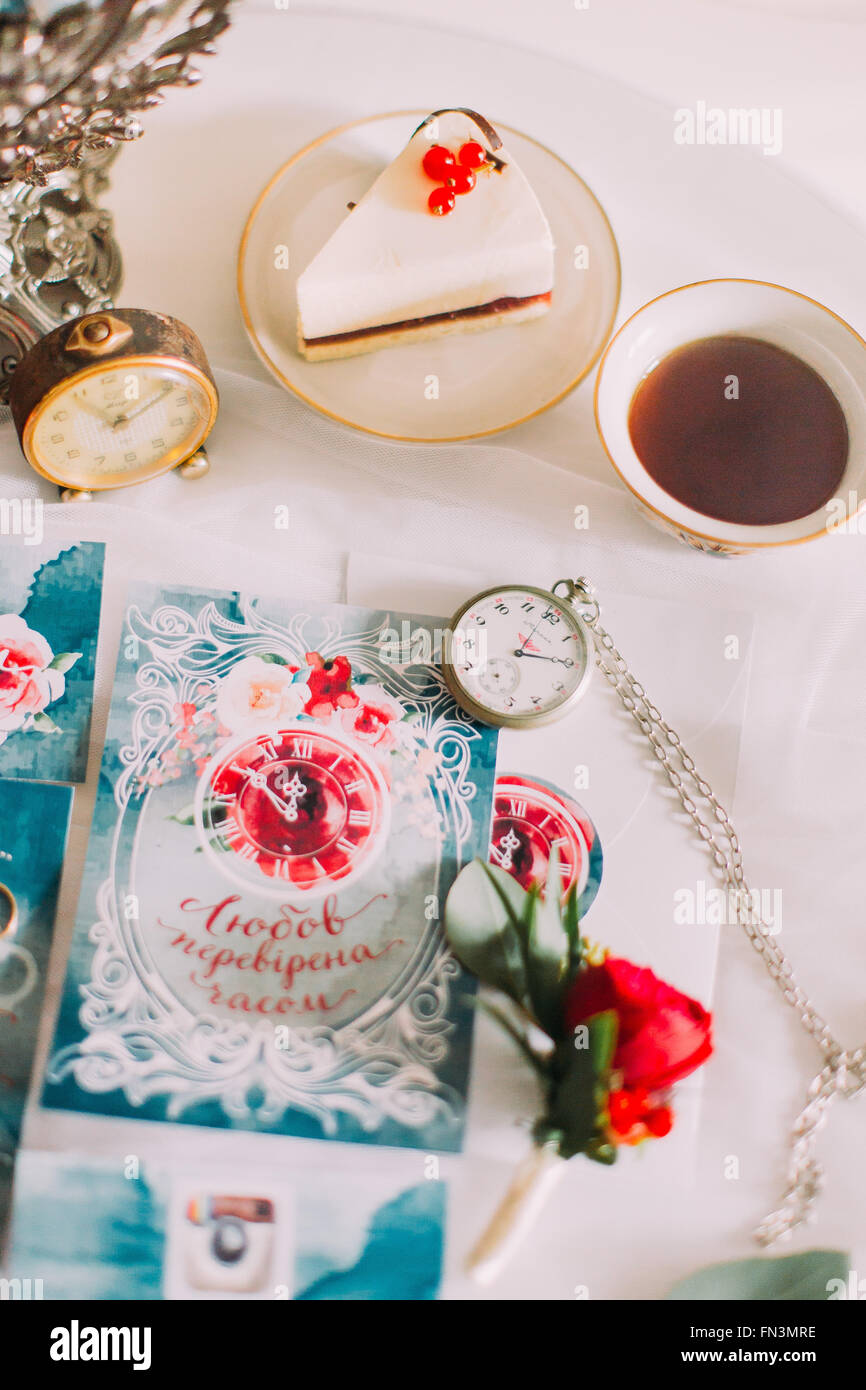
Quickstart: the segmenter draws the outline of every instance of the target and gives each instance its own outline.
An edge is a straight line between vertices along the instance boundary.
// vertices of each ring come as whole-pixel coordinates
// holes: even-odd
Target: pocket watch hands
[[[514,650],[513,655],[516,657],[546,661],[570,667],[574,665],[574,661],[570,658],[559,658],[542,654],[531,653],[521,648]]]
[[[514,655],[521,655],[526,654],[525,649],[532,639],[541,624],[542,618],[539,618],[527,636],[522,641],[520,649],[515,651]],[[518,630],[518,637],[520,634]]]

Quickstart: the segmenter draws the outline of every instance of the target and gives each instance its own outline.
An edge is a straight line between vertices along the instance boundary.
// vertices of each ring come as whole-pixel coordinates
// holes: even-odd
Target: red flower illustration
[[[180,721],[181,725],[184,730],[188,728],[192,725],[196,715],[196,707],[195,703],[185,702],[175,704],[174,711],[176,718]]]
[[[326,660],[318,653],[311,652],[306,654],[307,664],[311,669],[307,684],[310,693],[303,712],[320,719],[327,718],[338,709],[353,708],[359,704],[359,697],[351,689],[351,666],[345,655]]]
[[[383,753],[393,746],[395,742],[392,726],[402,719],[404,711],[400,703],[379,685],[367,684],[362,687],[360,699],[353,708],[344,711],[341,717],[342,725],[354,738]]]

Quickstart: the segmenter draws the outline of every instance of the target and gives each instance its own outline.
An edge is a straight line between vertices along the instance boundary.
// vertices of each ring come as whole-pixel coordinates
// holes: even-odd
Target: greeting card
[[[459,868],[488,847],[497,736],[464,716],[447,693],[434,658],[438,635],[433,619],[335,606],[293,608],[284,601],[143,587],[132,592],[125,620],[88,859],[55,1045],[46,1074],[44,1104],[73,1110],[380,1143],[449,1149],[460,1147],[470,1045],[473,982],[461,972],[444,944],[440,918],[446,894]]]
[[[435,1298],[440,1279],[444,1241],[445,1185],[441,1180],[413,1181],[399,1175],[373,1172],[336,1175],[329,1171],[261,1168],[193,1170],[180,1164],[145,1163],[136,1174],[121,1162],[26,1150],[19,1157],[8,1270],[28,1296],[55,1299],[394,1300]]]
[[[54,923],[57,896],[73,792],[67,787],[0,780],[0,1226],[2,1230],[14,1154],[17,1146],[31,1071]]]
[[[7,541],[0,552],[0,776],[18,776],[37,780],[81,782],[85,779],[102,587],[104,547],[101,543],[27,545]]]

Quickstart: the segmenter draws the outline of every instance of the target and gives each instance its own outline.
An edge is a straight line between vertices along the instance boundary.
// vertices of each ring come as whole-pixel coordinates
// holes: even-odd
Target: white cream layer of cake
[[[534,192],[507,149],[499,148],[495,155],[506,163],[502,171],[480,170],[473,191],[457,197],[454,211],[442,217],[429,212],[428,197],[437,184],[423,171],[422,159],[432,144],[444,145],[456,155],[462,144],[473,139],[489,149],[484,132],[470,116],[454,111],[438,116],[433,140],[430,125],[421,128],[344,220],[297,280],[300,337],[308,341],[485,305],[504,298],[522,299],[551,292],[554,278],[554,245],[549,225]]]

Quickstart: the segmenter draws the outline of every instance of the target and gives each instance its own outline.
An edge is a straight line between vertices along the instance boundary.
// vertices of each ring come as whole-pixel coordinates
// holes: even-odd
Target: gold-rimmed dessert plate
[[[322,414],[369,433],[412,442],[439,442],[476,438],[512,427],[555,405],[585,378],[602,353],[613,327],[620,295],[620,261],[615,237],[602,206],[578,174],[546,147],[502,124],[494,123],[535,190],[550,222],[556,244],[555,287],[550,311],[539,319],[489,330],[394,346],[358,357],[308,363],[296,347],[296,279],[341,220],[408,140],[426,111],[384,114],[338,127],[299,151],[274,175],[255,204],[242,237],[238,265],[238,294],[246,329],[258,355],[278,381]]]

